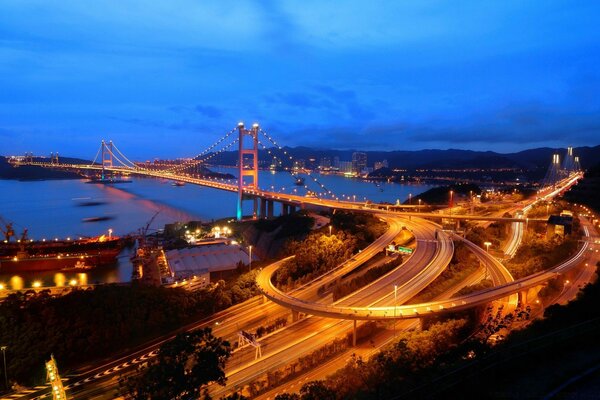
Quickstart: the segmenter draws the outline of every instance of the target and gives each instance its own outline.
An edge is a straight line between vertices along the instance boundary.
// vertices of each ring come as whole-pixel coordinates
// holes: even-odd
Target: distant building
[[[363,152],[354,152],[352,155],[352,172],[359,174],[367,167],[367,154]]]
[[[332,167],[335,168],[339,169],[340,167],[340,160],[339,156],[334,156],[333,159]]]
[[[566,213],[561,213],[561,215],[552,215],[548,218],[547,227],[546,238],[550,239],[556,235],[563,237],[571,234],[572,232],[573,216]]]
[[[374,170],[377,170],[383,168],[388,168],[388,164],[387,160],[384,159],[383,161],[379,162],[375,162],[374,165]]]
[[[331,158],[327,157],[324,157],[320,159],[320,161],[319,165],[320,169],[330,169],[332,166]]]
[[[349,173],[353,172],[353,163],[350,161],[339,161],[339,171],[343,173]]]
[[[166,251],[165,254],[168,266],[176,280],[185,279],[195,276],[208,282],[219,280],[230,275],[236,270],[237,266],[240,262],[247,265],[249,260],[248,255],[245,249],[238,245],[226,244],[208,244]]]

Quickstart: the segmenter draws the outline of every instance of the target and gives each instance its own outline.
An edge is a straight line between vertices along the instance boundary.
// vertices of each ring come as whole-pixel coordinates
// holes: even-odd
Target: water
[[[152,178],[132,178],[132,182],[110,186],[106,185],[87,184],[84,180],[58,180],[25,182],[6,180],[0,180],[0,215],[4,220],[12,222],[17,235],[27,228],[29,237],[35,239],[73,238],[105,234],[110,228],[117,236],[136,232],[147,224],[154,214],[159,211],[150,229],[161,229],[165,224],[177,221],[198,220],[207,221],[234,216],[237,198],[234,193],[187,184],[183,186],[172,186],[171,182]],[[383,201],[392,203],[407,200],[409,193],[415,195],[429,189],[429,185],[407,185],[395,183],[375,183],[334,175],[314,175],[326,188],[334,193],[341,199]],[[120,255],[116,265],[91,270],[84,274],[45,272],[26,273],[15,276],[0,273],[0,283],[10,287],[30,287],[37,279],[46,287],[76,279],[77,283],[128,282],[131,276],[128,248]],[[306,188],[294,185],[294,179],[286,172],[259,171],[260,187],[288,193],[306,194]],[[325,190],[313,182],[311,177],[305,176],[308,190],[325,193]],[[84,222],[83,218],[108,217],[108,221]],[[245,202],[244,214],[251,215],[252,202]],[[101,204],[90,206],[81,206],[86,202],[94,201]],[[219,171],[235,174],[235,169],[223,169]]]

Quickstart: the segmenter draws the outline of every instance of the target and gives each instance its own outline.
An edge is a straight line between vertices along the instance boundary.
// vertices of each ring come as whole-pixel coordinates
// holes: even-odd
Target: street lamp
[[[333,235],[332,234],[332,225],[329,225],[329,236]]]
[[[450,215],[452,215],[453,199],[453,190],[450,190],[450,198],[449,211]]]
[[[249,248],[249,270],[251,271],[252,255],[252,247],[254,246],[250,245]]]
[[[486,247],[486,251],[489,255],[489,247],[490,247],[492,243],[488,241],[484,242],[484,244]],[[487,279],[488,275],[488,265],[486,260],[485,267],[485,279]]]
[[[413,204],[412,203],[412,193],[409,193],[409,205]]]
[[[8,346],[1,346],[0,349],[2,351],[3,355],[4,366],[5,384],[6,390],[9,390],[7,375],[6,357],[5,354],[7,347]]]
[[[419,197],[418,202],[418,212],[420,212],[421,201],[422,201]]]
[[[397,285],[394,285],[394,338],[396,335],[396,316],[397,298]]]

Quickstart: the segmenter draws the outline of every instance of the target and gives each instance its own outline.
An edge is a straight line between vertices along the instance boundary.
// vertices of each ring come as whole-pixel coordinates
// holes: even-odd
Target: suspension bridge
[[[272,218],[274,214],[274,204],[278,202],[284,215],[309,206],[355,210],[389,209],[390,205],[369,204],[365,201],[356,201],[356,196],[337,195],[318,180],[311,170],[295,168],[298,164],[292,155],[256,123],[249,127],[241,122],[196,156],[187,159],[161,163],[134,162],[128,157],[111,141],[102,141],[92,162],[65,162],[60,159],[58,153],[51,153],[50,158],[34,157],[31,152],[21,157],[14,157],[9,160],[14,166],[28,165],[75,171],[83,174],[86,171],[95,171],[99,176],[98,183],[113,183],[115,175],[126,175],[133,174],[177,181],[237,193],[236,219],[243,219],[243,201],[252,201],[252,218]],[[271,167],[276,164],[283,170],[288,172],[297,185],[299,172],[309,177],[290,193],[277,192],[273,186],[269,189],[259,187],[259,150],[265,151],[272,159]],[[557,155],[555,155],[544,182],[550,189],[574,173],[579,173],[579,158],[574,156],[570,147],[564,165],[560,166]],[[396,205],[392,208],[401,214],[437,218],[441,217],[456,220],[464,220],[468,219],[527,223],[525,218],[504,218],[469,215],[443,215],[436,213],[420,212],[418,205]],[[234,153],[237,146],[237,167],[238,178],[228,179],[219,174],[211,174],[207,166],[218,165],[217,158]]]

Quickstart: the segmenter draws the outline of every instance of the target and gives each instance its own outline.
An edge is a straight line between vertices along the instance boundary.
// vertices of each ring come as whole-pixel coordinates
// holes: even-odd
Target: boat
[[[17,242],[11,242],[7,239],[4,243],[0,243],[0,273],[16,273],[26,271],[39,271],[73,269],[82,269],[82,263],[91,268],[96,266],[114,263],[121,250],[128,241],[128,237],[123,238],[112,235],[112,230],[109,230],[109,236],[103,235],[91,238],[84,238],[77,240],[72,240],[34,241],[27,238],[27,228]]]
[[[303,186],[305,183],[305,178],[303,177],[296,177],[295,180],[294,184],[298,186]]]
[[[16,255],[12,257],[0,257],[0,273],[18,273],[26,271],[56,271],[90,269],[96,266],[112,264],[122,249],[99,249],[80,253],[52,253],[36,255],[31,255],[26,252],[20,252]]]
[[[173,181],[172,186],[180,187],[185,185],[185,183],[183,182],[176,181],[178,182],[174,182]]]
[[[94,222],[105,221],[113,219],[115,217],[109,216],[98,216],[94,217],[90,217],[84,218],[83,217],[82,222]]]

